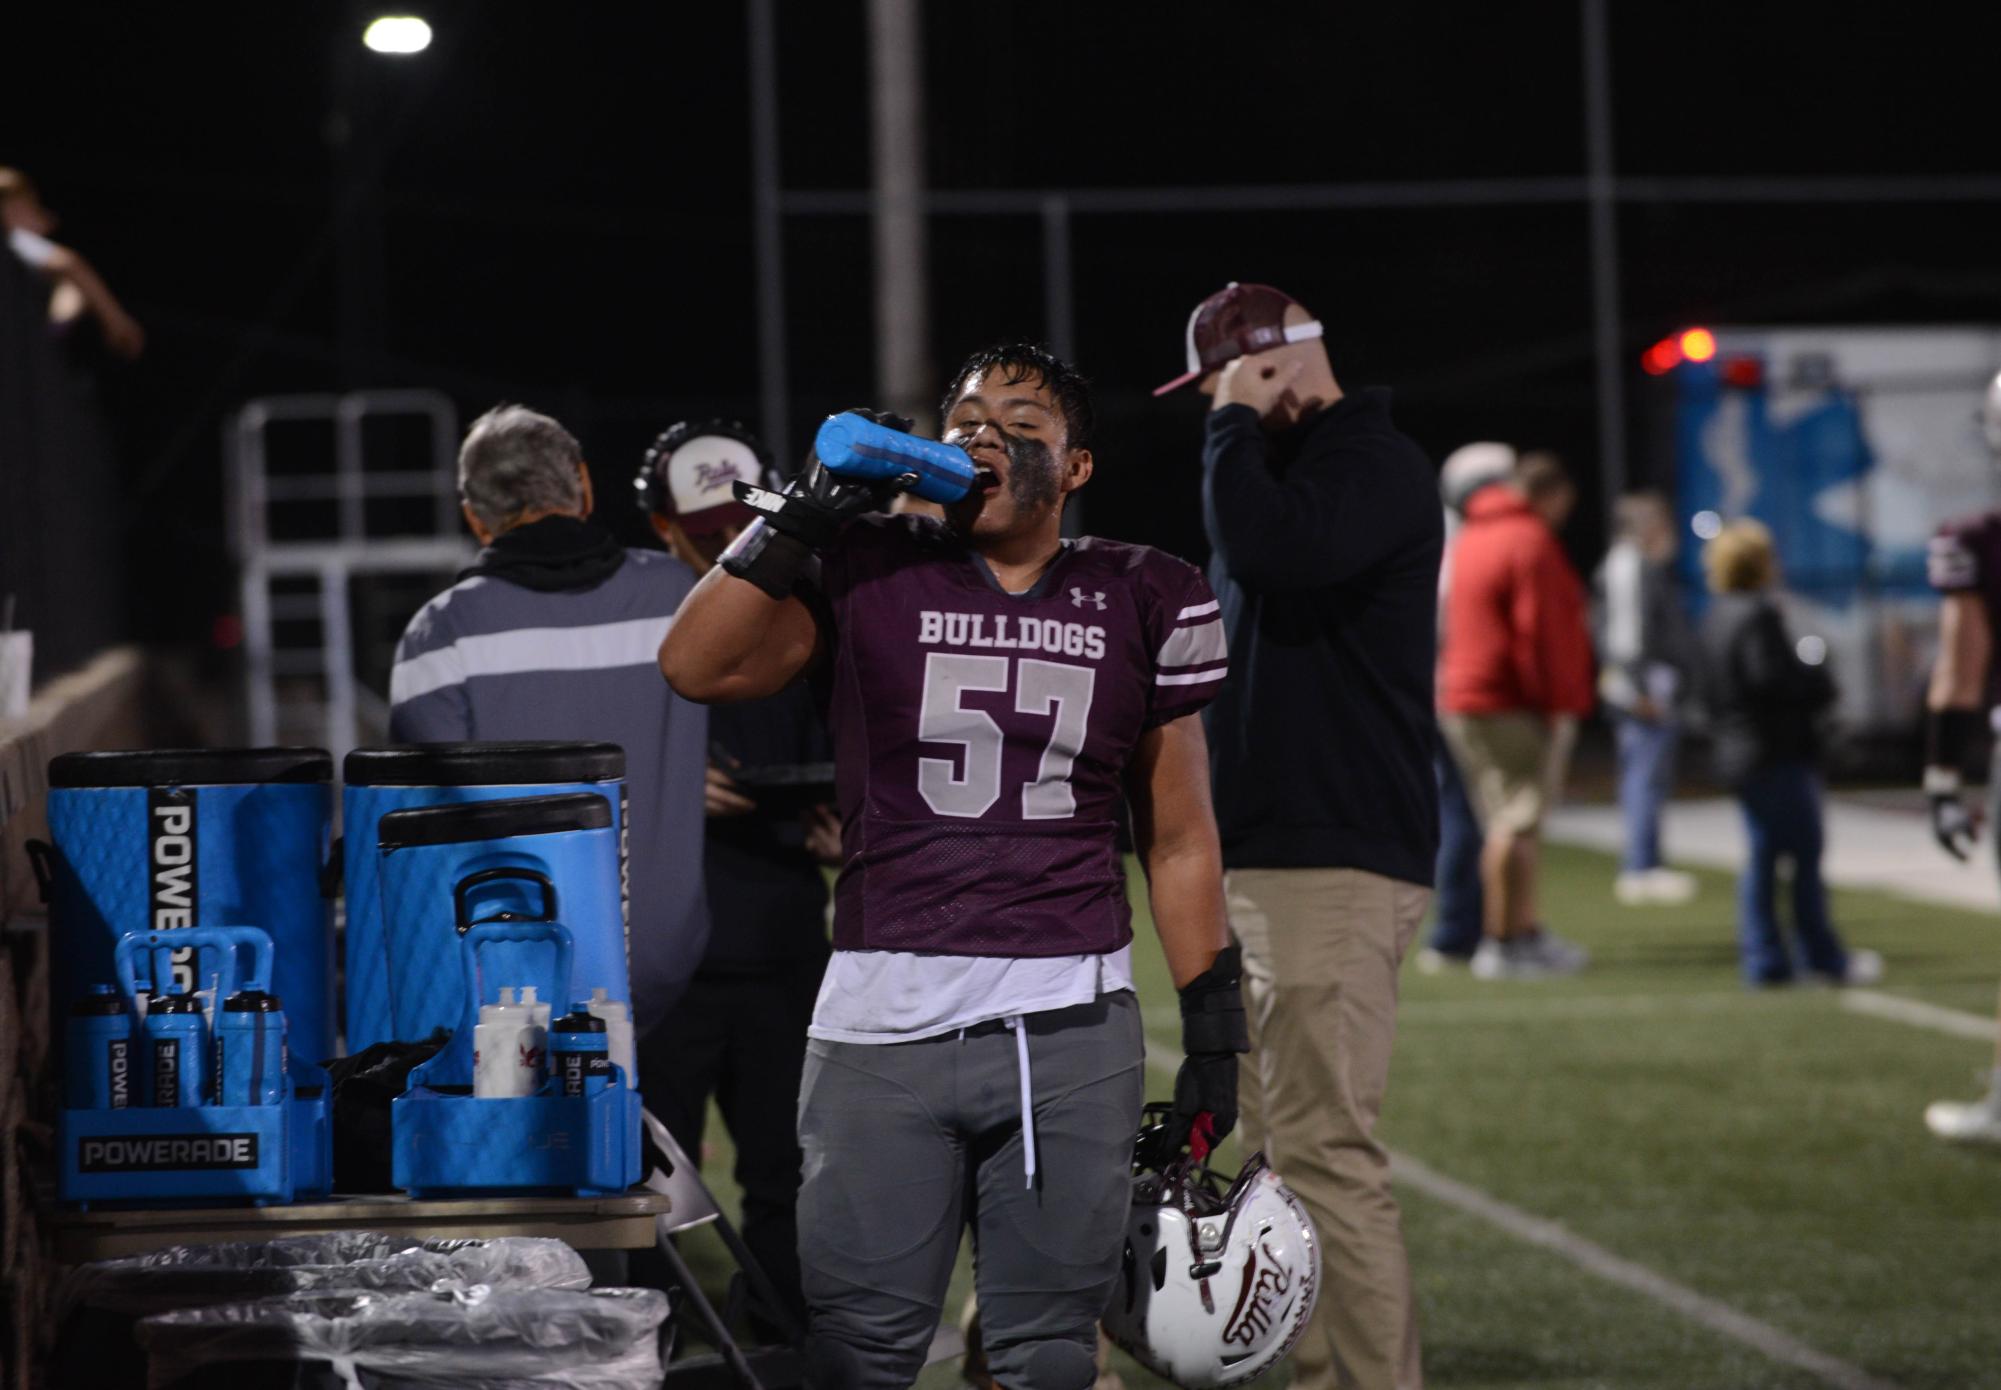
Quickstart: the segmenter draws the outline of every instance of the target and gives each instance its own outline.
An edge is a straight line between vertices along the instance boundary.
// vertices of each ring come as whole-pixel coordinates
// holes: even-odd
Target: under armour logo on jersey
[[[1087,604],[1093,604],[1097,610],[1102,611],[1106,609],[1105,595],[1102,590],[1089,595],[1085,594],[1080,588],[1073,587],[1070,592],[1072,598],[1073,606],[1081,608]]]

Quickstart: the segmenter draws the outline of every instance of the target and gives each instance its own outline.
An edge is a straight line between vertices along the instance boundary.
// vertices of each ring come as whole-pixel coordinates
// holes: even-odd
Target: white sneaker
[[[1693,875],[1666,867],[1658,867],[1650,870],[1622,872],[1615,878],[1614,895],[1619,903],[1627,906],[1684,904],[1693,899],[1700,885]]]
[[[1846,968],[1841,983],[1848,986],[1870,986],[1878,983],[1884,978],[1885,968],[1883,957],[1878,952],[1865,948],[1854,948],[1849,951]]]
[[[1617,874],[1614,885],[1614,894],[1616,902],[1625,906],[1641,906],[1651,902],[1651,884],[1650,871],[1627,871]]]
[[[1663,866],[1648,871],[1647,877],[1651,902],[1666,905],[1681,905],[1691,901],[1698,892],[1699,882],[1693,874]]]
[[[1540,928],[1532,935],[1523,939],[1528,949],[1543,965],[1545,973],[1558,975],[1578,973],[1589,963],[1589,953],[1584,948],[1559,936],[1545,928]]]
[[[1540,979],[1574,972],[1582,967],[1583,962],[1564,953],[1566,949],[1581,955],[1576,948],[1560,942],[1553,951],[1547,941],[1547,932],[1503,941],[1484,938],[1470,962],[1470,972],[1476,978],[1484,980],[1517,979]]]
[[[1438,975],[1466,968],[1472,958],[1443,951],[1428,945],[1420,950],[1417,956],[1417,967],[1420,973],[1428,975]]]
[[[1973,1102],[1937,1101],[1926,1107],[1925,1122],[1928,1130],[1937,1137],[1948,1142],[2001,1146],[2001,1087],[1997,1087],[1981,1099]]]

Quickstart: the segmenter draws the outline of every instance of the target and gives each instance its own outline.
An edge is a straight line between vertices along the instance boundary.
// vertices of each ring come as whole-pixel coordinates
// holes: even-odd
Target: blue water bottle
[[[287,1064],[286,1021],[279,996],[257,990],[243,990],[229,996],[217,1016],[215,1031],[215,1091],[218,1105],[268,1105],[281,1103]]]
[[[858,413],[848,412],[825,419],[815,437],[815,454],[828,470],[843,476],[887,484],[944,506],[958,501],[972,489],[977,471],[968,453],[956,446],[926,439],[874,423]]]
[[[561,1096],[574,1097],[600,1094],[609,1084],[611,1069],[606,1021],[590,1012],[588,1000],[572,1004],[572,1011],[552,1024],[547,1035],[547,1048],[551,1072]]]
[[[171,993],[153,996],[144,1023],[144,1053],[147,1066],[147,1100],[153,1107],[192,1107],[204,1103],[204,1017],[199,1000],[190,993]]]
[[[123,1109],[131,1105],[133,1083],[132,1022],[123,998],[114,985],[99,983],[73,1005],[68,1027],[64,1067],[66,1103],[72,1109]]]

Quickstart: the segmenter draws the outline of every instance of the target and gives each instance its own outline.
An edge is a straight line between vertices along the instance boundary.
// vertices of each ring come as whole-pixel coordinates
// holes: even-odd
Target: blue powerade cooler
[[[552,1007],[602,988],[610,1001],[630,1000],[620,894],[617,834],[609,801],[596,792],[565,794],[408,809],[387,814],[379,821],[379,881],[392,1029],[399,1040],[420,1040],[458,1027],[466,1009],[461,940],[477,922],[562,922],[570,951],[558,973],[548,945],[527,941],[497,944],[481,964],[493,989],[479,1003],[496,1003],[498,988],[537,984]],[[567,992],[563,1001],[545,992],[551,987]]]
[[[330,911],[320,888],[331,845],[331,757],[310,747],[238,750],[173,750],[78,753],[59,756],[50,763],[51,1018],[62,1019],[98,985],[119,985],[113,951],[122,936],[227,923],[255,923],[269,936],[276,955],[271,987],[283,1000],[294,1052],[314,1062],[334,1055],[333,952]],[[178,993],[196,989],[193,950],[177,950],[169,987]]]
[[[624,753],[617,744],[566,742],[433,743],[357,750],[345,758],[342,824],[345,899],[346,1037],[349,1054],[398,1037],[393,1020],[385,924],[378,865],[380,820],[387,814],[402,810],[572,792],[597,793],[609,802],[618,857],[620,958],[624,959],[625,908]],[[455,996],[443,1026],[454,1027],[458,1018]]]

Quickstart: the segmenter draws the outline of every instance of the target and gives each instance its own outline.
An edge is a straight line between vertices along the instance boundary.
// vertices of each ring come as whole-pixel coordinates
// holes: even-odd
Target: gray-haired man
[[[707,710],[676,697],[658,678],[657,649],[695,577],[685,564],[661,552],[625,549],[591,517],[594,491],[577,442],[557,421],[520,406],[503,404],[474,421],[459,452],[459,485],[466,524],[484,547],[476,563],[414,616],[399,643],[391,683],[391,737],[397,741],[600,740],[618,743],[626,750],[630,868],[632,996],[636,1031],[642,1036],[661,1020],[693,975],[708,938],[701,870]]]

